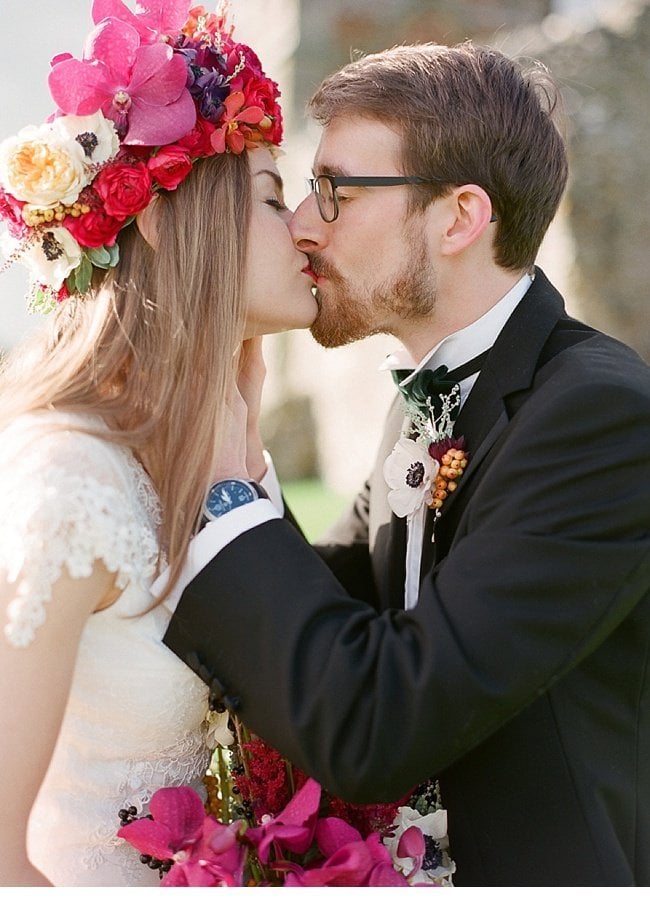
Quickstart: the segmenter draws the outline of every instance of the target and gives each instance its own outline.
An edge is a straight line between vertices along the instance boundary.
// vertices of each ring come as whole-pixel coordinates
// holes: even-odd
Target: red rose
[[[152,177],[160,187],[169,190],[174,190],[192,169],[192,163],[188,152],[183,148],[176,145],[171,145],[162,149],[153,157],[149,159],[147,165]]]
[[[282,137],[282,116],[280,107],[275,99],[280,96],[277,84],[270,79],[263,77],[251,79],[243,88],[245,99],[245,107],[258,107],[264,110],[265,115],[271,123],[268,129],[257,126],[266,140],[271,143],[280,144]]]
[[[136,214],[146,208],[152,197],[152,178],[146,164],[142,162],[130,164],[118,163],[105,167],[99,174],[92,185],[104,203],[105,212],[110,216],[123,219]]]
[[[67,215],[64,225],[81,246],[90,247],[112,246],[125,220],[124,218],[116,218],[107,214],[102,208],[93,209],[77,218]]]
[[[119,150],[114,162],[132,165],[142,160],[146,161],[154,151],[154,147],[143,145],[122,145]]]
[[[206,157],[214,154],[214,150],[211,143],[211,135],[216,129],[216,125],[209,122],[201,115],[197,114],[196,124],[192,130],[182,138],[177,141],[175,145],[183,148],[194,158]]]

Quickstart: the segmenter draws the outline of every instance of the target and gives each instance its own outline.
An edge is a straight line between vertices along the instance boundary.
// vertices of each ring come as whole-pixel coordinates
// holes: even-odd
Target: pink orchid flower
[[[116,18],[106,18],[100,22],[87,39],[81,61],[66,54],[54,58],[48,81],[52,96],[62,113],[68,115],[91,115],[101,109],[105,117],[113,120],[124,144],[156,146],[172,143],[191,130],[196,122],[196,108],[187,87],[187,65],[183,56],[175,53],[166,43],[143,44],[137,30],[131,25]]]
[[[93,22],[98,25],[103,19],[110,18],[118,19],[128,24],[137,31],[143,43],[152,43],[160,40],[162,36],[178,34],[187,20],[191,0],[139,0],[137,14],[132,12],[121,0],[94,0],[92,11]]]
[[[224,100],[225,112],[222,118],[223,124],[215,130],[211,137],[212,145],[216,153],[224,153],[227,146],[232,153],[239,154],[245,149],[248,136],[252,130],[247,126],[260,124],[265,115],[264,110],[256,106],[244,108],[245,96],[242,91],[234,91]]]
[[[204,821],[201,839],[183,860],[177,862],[163,879],[160,885],[166,887],[243,887],[243,873],[246,854],[246,848],[239,840],[243,830],[243,823],[239,820],[227,826],[207,816]]]
[[[373,833],[364,840],[356,829],[341,819],[330,817],[317,822],[316,839],[320,850],[326,858],[322,864],[306,870],[291,865],[285,879],[285,886],[317,887],[330,886],[358,887],[363,886],[388,887],[408,887],[406,879],[394,869],[389,853],[383,845],[379,834]]]
[[[186,787],[159,788],[152,797],[150,805],[152,819],[146,818],[138,819],[120,828],[117,835],[126,840],[140,852],[161,859],[172,859],[175,863],[162,881],[162,886],[241,886],[245,849],[238,841],[242,824],[238,821],[226,826],[206,815],[201,799],[193,789]]]
[[[278,852],[284,850],[303,854],[311,844],[315,832],[321,793],[320,785],[312,779],[308,779],[300,790],[296,792],[283,811],[274,817],[265,816],[261,826],[246,831],[246,837],[257,849],[258,856],[263,865],[268,862],[271,846],[275,847]]]

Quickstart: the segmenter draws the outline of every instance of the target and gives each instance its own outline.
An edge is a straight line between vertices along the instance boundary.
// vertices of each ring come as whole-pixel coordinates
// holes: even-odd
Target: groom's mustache
[[[309,254],[308,256],[311,270],[318,276],[322,276],[331,280],[340,280],[341,277],[337,269],[329,263],[324,260],[320,254]]]

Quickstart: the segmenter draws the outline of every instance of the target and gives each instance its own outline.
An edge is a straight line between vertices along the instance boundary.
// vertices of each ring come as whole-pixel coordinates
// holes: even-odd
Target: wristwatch
[[[204,500],[203,511],[205,519],[212,521],[232,510],[259,499],[268,498],[266,491],[254,480],[233,478],[219,481],[211,485]]]

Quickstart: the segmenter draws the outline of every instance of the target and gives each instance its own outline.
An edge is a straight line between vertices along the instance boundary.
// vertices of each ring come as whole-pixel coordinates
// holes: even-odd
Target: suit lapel
[[[469,458],[468,466],[455,491],[447,498],[437,521],[433,512],[427,514],[420,574],[421,578],[447,550],[455,526],[471,492],[470,484],[480,476],[481,463],[510,420],[506,399],[520,392],[530,391],[542,349],[564,311],[563,299],[540,270],[536,268],[536,276],[529,290],[513,312],[497,339],[468,398],[464,404],[454,427],[455,436],[464,437]],[[435,523],[435,542],[432,541]]]

